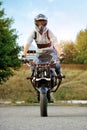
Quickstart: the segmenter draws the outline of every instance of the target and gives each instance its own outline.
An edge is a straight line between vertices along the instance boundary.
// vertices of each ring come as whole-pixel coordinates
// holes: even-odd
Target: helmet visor
[[[47,23],[47,21],[45,20],[37,20],[36,23],[37,26],[41,25],[45,26]]]

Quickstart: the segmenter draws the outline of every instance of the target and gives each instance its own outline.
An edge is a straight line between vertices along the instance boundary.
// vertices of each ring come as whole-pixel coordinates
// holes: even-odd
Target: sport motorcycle
[[[61,62],[59,61],[61,60],[57,59],[53,61],[52,59],[52,55],[48,54],[48,56],[46,53],[46,56],[39,56],[38,61],[28,60],[26,60],[26,64],[30,67],[32,68],[33,65],[34,73],[33,71],[33,76],[31,77],[26,78],[30,80],[32,85],[37,93],[38,97],[38,101],[40,102],[40,114],[43,118],[44,115],[45,117],[48,116],[47,108],[48,104],[50,101],[50,96],[51,92],[56,92],[58,89],[62,81],[62,78],[66,78],[64,77],[66,76],[62,76],[61,78],[59,77],[58,76],[55,70],[55,67],[56,63]]]

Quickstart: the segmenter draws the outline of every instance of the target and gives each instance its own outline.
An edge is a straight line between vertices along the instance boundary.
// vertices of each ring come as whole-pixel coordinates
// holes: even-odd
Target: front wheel
[[[41,116],[42,116],[46,117],[47,115],[47,101],[48,103],[47,98],[47,94],[45,93],[40,93],[40,110]]]

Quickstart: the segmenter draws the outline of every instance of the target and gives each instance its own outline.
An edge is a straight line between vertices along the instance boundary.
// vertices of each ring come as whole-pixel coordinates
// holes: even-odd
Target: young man
[[[57,39],[51,31],[47,28],[47,24],[48,20],[46,16],[42,14],[40,14],[36,16],[34,20],[35,25],[35,29],[28,38],[28,40],[24,47],[24,49],[22,57],[26,57],[26,54],[29,48],[33,41],[34,39],[35,41],[37,46],[36,55],[37,60],[39,56],[40,55],[42,54],[43,55],[47,53],[52,54],[54,60],[61,56],[61,58],[64,58],[64,55],[61,48],[58,43]],[[62,78],[62,74],[60,70],[60,66],[59,61],[56,65],[56,72],[59,77]],[[33,72],[32,75],[33,77]]]

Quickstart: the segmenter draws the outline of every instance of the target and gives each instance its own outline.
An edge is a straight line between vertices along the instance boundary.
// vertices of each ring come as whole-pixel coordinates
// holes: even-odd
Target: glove
[[[21,61],[24,63],[28,63],[27,62],[26,56],[22,55]]]
[[[61,62],[65,59],[65,56],[63,52],[62,54],[60,54],[59,58]]]

